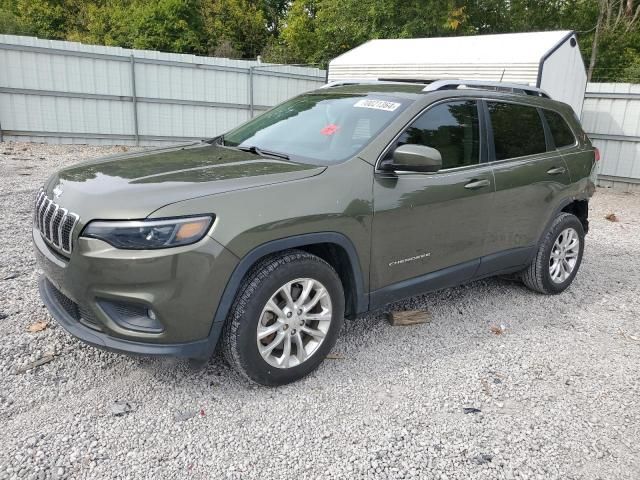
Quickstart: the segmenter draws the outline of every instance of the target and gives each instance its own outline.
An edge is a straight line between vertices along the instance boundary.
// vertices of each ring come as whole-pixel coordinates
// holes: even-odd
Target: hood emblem
[[[59,198],[63,193],[63,190],[61,184],[58,184],[52,191],[54,198],[55,199]]]

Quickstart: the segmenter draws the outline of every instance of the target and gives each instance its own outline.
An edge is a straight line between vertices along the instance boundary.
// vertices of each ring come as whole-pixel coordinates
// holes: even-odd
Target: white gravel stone
[[[1,143],[0,148],[1,207],[0,247],[0,478],[213,478],[217,479],[314,478],[357,479],[448,478],[640,479],[640,194],[622,194],[600,189],[592,201],[591,222],[583,264],[573,286],[557,297],[534,294],[515,281],[490,279],[403,301],[403,308],[429,307],[431,323],[407,327],[390,327],[381,311],[347,322],[335,350],[341,358],[327,361],[309,377],[293,385],[272,389],[247,385],[216,357],[203,370],[191,370],[186,362],[173,359],[136,358],[101,351],[78,342],[56,325],[38,299],[36,267],[30,240],[32,196],[52,171],[85,158],[120,152],[122,147]],[[55,360],[22,374],[15,374],[20,367],[55,351]],[[112,416],[110,406],[122,401],[133,407],[126,415]],[[31,322],[50,321],[49,328],[37,333],[26,332]],[[493,335],[491,325],[508,325],[503,335]],[[194,410],[199,414],[180,422],[175,419]],[[612,211],[620,219],[616,224],[603,218]],[[463,414],[463,407],[479,407],[480,413]]]

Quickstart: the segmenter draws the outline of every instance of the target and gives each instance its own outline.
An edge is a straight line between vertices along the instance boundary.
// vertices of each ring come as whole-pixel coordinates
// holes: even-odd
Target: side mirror
[[[433,148],[422,145],[414,144],[406,144],[396,148],[393,153],[393,162],[391,166],[394,170],[400,170],[422,172],[438,172],[442,167],[442,158],[440,152]]]

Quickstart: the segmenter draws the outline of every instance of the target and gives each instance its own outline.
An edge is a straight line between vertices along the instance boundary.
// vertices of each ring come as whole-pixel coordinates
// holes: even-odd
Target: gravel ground
[[[347,323],[333,354],[313,375],[293,385],[274,389],[246,385],[218,358],[196,371],[184,361],[126,357],[90,348],[72,338],[52,321],[38,298],[30,235],[32,195],[52,170],[86,158],[117,152],[120,147],[52,146],[0,143],[1,206],[0,302],[0,478],[53,478],[477,478],[640,479],[640,195],[615,193],[600,189],[592,202],[591,226],[582,267],[572,287],[560,296],[548,297],[532,293],[519,284],[496,278],[410,299],[403,304],[429,308],[432,322],[413,327],[390,327],[381,311]],[[47,329],[31,334],[28,327],[38,321],[48,322]],[[52,358],[50,362],[22,373],[30,362]],[[619,222],[605,220],[605,215],[615,211]]]

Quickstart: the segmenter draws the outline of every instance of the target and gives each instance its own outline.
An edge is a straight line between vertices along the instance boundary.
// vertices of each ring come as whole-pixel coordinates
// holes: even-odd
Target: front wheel
[[[522,273],[523,283],[532,290],[546,294],[557,294],[563,291],[571,284],[577,273],[581,263],[584,247],[584,230],[582,224],[576,216],[566,213],[561,213],[556,218],[540,244],[536,255],[531,264]]]
[[[251,271],[241,286],[222,334],[223,350],[226,360],[239,372],[251,381],[265,385],[281,385],[300,379],[315,369],[324,359],[335,343],[343,322],[344,312],[344,295],[342,285],[336,272],[328,263],[318,257],[303,251],[293,250],[263,259]]]

